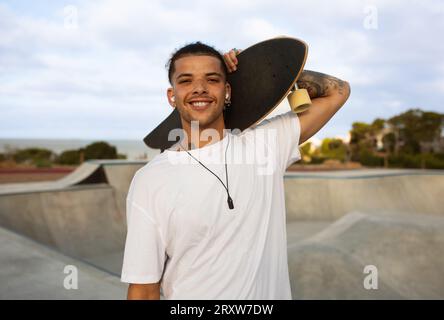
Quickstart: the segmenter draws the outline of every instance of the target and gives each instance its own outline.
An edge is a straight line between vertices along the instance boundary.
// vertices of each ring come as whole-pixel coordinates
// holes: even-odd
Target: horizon
[[[22,140],[27,141],[34,140],[65,141],[93,142],[103,141],[108,142],[142,142],[145,147],[151,150],[155,150],[145,145],[142,138],[129,138],[125,139],[111,138],[102,138],[98,137],[92,138],[84,137],[86,138],[75,138],[65,137],[61,138],[41,137],[0,137],[0,141],[3,140]],[[352,128],[343,135],[325,136],[321,138],[317,135],[310,138],[301,145],[308,143],[312,143],[314,146],[319,147],[324,139],[333,138],[340,139],[346,143],[349,143],[350,139],[350,132]],[[386,121],[392,117],[393,117],[414,109],[408,109],[398,114],[392,115],[384,120]],[[278,106],[277,110],[273,111],[267,118],[276,114],[281,113]],[[353,122],[352,124],[357,122],[361,123],[364,122],[370,124],[378,118],[372,120],[367,122],[358,120]],[[419,109],[423,112],[434,112],[439,113],[441,112]],[[441,133],[444,134],[444,128]]]
[[[115,0],[105,0],[93,3],[82,0],[72,0],[70,4],[48,1],[30,3],[24,0],[8,1],[0,2],[0,69],[2,73],[0,80],[0,136],[7,138],[67,139],[136,140],[142,139],[172,112],[164,94],[169,86],[165,64],[174,50],[186,43],[199,40],[226,52],[233,47],[245,49],[257,42],[280,35],[286,35],[304,40],[310,46],[305,69],[322,72],[348,81],[351,86],[351,96],[344,106],[313,138],[321,139],[347,135],[353,122],[369,122],[377,118],[386,118],[415,108],[444,113],[444,64],[441,58],[444,54],[444,44],[436,40],[435,33],[441,34],[444,30],[444,6],[440,1],[412,2],[407,6],[401,1],[388,2],[376,0],[371,5],[364,1],[347,1],[296,3],[289,1],[272,2],[256,1],[254,11],[245,3],[215,3],[212,10],[200,5],[199,0],[191,1],[185,7],[181,2],[141,1],[125,3]],[[285,98],[278,111],[290,111]],[[295,22],[293,12],[305,12]],[[420,50],[411,50],[412,38],[417,46]],[[221,17],[229,16],[231,23],[227,25]]]

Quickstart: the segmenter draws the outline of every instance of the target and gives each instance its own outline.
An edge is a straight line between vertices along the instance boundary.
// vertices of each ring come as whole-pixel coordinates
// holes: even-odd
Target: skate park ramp
[[[0,281],[1,285],[0,294],[0,300],[21,299],[58,299],[80,299],[84,300],[99,299],[125,299],[127,288],[114,276],[95,267],[64,255],[52,249],[8,230],[0,228]],[[76,267],[77,284],[75,288],[66,289],[64,285],[65,279],[72,269],[67,268]]]
[[[442,299],[444,295],[444,258],[442,254],[444,246],[444,220],[440,216],[384,213],[377,215],[355,212],[344,216],[320,232],[298,243],[288,244],[290,277],[292,286],[293,299]],[[365,279],[371,274],[366,267],[373,268],[376,279],[373,287],[364,286]]]
[[[106,178],[99,161],[89,161],[79,166],[75,171],[61,179],[54,181],[27,183],[19,183],[4,185],[0,185],[0,194],[13,192],[18,193],[31,192],[35,191],[58,190],[76,185],[100,183],[106,183]]]
[[[64,178],[53,182],[9,184],[0,185],[0,226],[13,231],[59,251],[105,270],[116,276],[120,274],[126,228],[125,207],[126,196],[132,177],[136,171],[147,162],[141,161],[88,161]]]
[[[441,258],[444,211],[444,172],[437,170],[358,170],[354,171],[319,172],[287,172],[284,179],[287,214],[287,237],[291,283],[294,299],[376,299],[444,298],[444,282],[442,276],[437,273],[443,266]],[[76,261],[80,264],[94,268],[118,280],[120,274],[126,230],[125,205],[126,196],[133,174],[147,162],[102,160],[104,161],[89,161],[64,178],[54,182],[0,185],[0,227],[40,244]],[[363,287],[364,267],[373,264],[379,271],[379,289],[370,291]],[[9,261],[21,262],[9,252]],[[427,274],[415,272],[427,269]],[[420,260],[412,262],[412,255]],[[2,265],[7,264],[3,258]]]
[[[424,170],[368,169],[366,170],[334,171],[330,172],[302,172],[298,173],[288,172],[285,177],[285,195],[288,220],[308,220],[312,221],[321,220],[335,220],[347,213],[359,211],[375,214],[382,212],[393,212],[444,216],[444,170]]]

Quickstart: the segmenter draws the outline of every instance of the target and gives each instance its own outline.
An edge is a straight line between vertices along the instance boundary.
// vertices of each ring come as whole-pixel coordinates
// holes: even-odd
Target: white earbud
[[[227,93],[225,99],[228,99],[229,97],[229,95]]]
[[[173,95],[171,98],[172,103],[173,102],[175,102],[175,97]]]

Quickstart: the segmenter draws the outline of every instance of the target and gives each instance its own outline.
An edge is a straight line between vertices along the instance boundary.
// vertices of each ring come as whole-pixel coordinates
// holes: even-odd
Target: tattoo
[[[307,90],[311,98],[324,97],[329,95],[335,91],[342,95],[344,94],[345,82],[337,78],[321,73],[313,71],[308,70],[304,70],[297,81],[298,88],[303,88]]]

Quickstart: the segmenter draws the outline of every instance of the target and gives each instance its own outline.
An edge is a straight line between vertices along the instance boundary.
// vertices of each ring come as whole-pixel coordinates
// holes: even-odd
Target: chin
[[[206,127],[212,123],[212,121],[209,121],[211,120],[204,118],[205,119],[195,118],[190,121],[198,121],[199,125],[199,127]]]
[[[210,115],[202,115],[199,117],[189,117],[193,120],[190,121],[198,121],[200,127],[207,127],[213,123],[218,119],[218,116]]]

